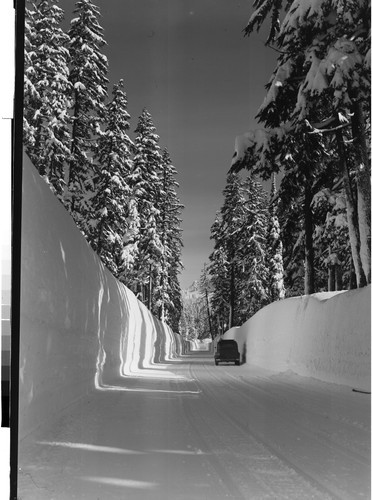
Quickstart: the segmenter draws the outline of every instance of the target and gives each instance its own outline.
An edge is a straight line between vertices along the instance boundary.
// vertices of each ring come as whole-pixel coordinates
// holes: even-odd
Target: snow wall
[[[25,154],[23,172],[21,266],[21,287],[19,405],[19,435],[20,439],[51,419],[69,405],[91,390],[114,386],[120,377],[142,373],[149,369],[166,369],[161,363],[171,360],[179,355],[182,347],[179,335],[173,333],[167,325],[154,318],[145,306],[103,266],[99,258],[91,249],[60,202],[54,196]]]
[[[247,364],[254,364],[276,372],[291,370],[302,376],[309,376],[325,381],[369,390],[371,381],[371,286],[356,290],[330,293],[323,293],[286,299],[270,304],[259,311],[240,327],[235,327],[224,334],[223,338],[228,339],[234,338],[238,343],[240,353],[245,355]]]

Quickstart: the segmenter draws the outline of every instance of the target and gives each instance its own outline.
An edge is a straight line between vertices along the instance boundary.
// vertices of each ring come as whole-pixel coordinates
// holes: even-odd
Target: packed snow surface
[[[174,375],[160,379],[149,377],[120,377],[112,384],[115,390],[104,389],[85,396],[63,413],[57,421],[22,441],[20,447],[19,497],[23,500],[124,500],[218,500],[227,499],[350,500],[370,498],[370,395],[352,392],[349,387],[321,382],[314,379],[300,377],[292,373],[277,374],[252,365],[244,369],[234,365],[215,366],[211,354],[195,351],[177,361],[169,361],[166,369]]]

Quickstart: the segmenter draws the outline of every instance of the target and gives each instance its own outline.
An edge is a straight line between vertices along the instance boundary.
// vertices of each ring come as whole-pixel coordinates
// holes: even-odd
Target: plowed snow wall
[[[224,338],[236,338],[241,353],[246,352],[247,363],[255,364],[274,371],[292,370],[302,376],[309,376],[329,382],[365,388],[370,388],[371,330],[371,286],[361,289],[334,294],[320,294],[291,298],[276,302],[262,309],[240,327],[232,329],[224,334]]]
[[[54,196],[25,154],[23,170],[22,220],[20,370],[19,382],[20,396],[19,412],[20,438],[55,416],[64,408],[91,390],[114,384],[122,376],[175,357],[180,353],[181,345],[178,334],[173,334],[169,327],[153,317],[145,306],[103,266],[100,260],[91,249],[64,208]]]

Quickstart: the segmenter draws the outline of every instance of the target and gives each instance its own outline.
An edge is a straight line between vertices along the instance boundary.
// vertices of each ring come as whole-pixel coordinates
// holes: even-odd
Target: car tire
[[[218,362],[219,361],[215,360],[215,365],[218,366]]]
[[[240,365],[240,361],[238,359],[236,362],[235,360],[235,365],[238,366]]]

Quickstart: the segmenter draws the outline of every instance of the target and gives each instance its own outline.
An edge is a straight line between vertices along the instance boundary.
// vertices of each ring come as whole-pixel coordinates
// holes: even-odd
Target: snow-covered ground
[[[350,383],[358,382],[365,389],[368,378],[370,337],[365,333],[369,323],[369,289],[343,293],[331,298],[324,296],[289,299],[265,308],[244,325],[227,335],[237,335],[242,348],[245,341],[247,364],[242,366],[214,366],[211,343],[194,342],[183,346],[178,335],[152,316],[142,304],[102,266],[59,203],[25,157],[23,204],[20,385],[19,498],[23,500],[198,499],[343,499],[370,498],[370,395],[351,391]],[[334,383],[317,380],[330,374]]]
[[[23,500],[69,500],[73,499],[100,500],[146,499],[157,500],[287,499],[291,500],[370,499],[370,441],[369,396],[353,392],[350,388],[289,374],[276,374],[252,365],[244,370],[233,365],[215,367],[211,354],[195,353],[168,364],[168,370],[174,376],[166,378],[120,378],[114,384],[116,390],[94,391],[69,408],[57,421],[22,441],[20,451],[19,496]]]

